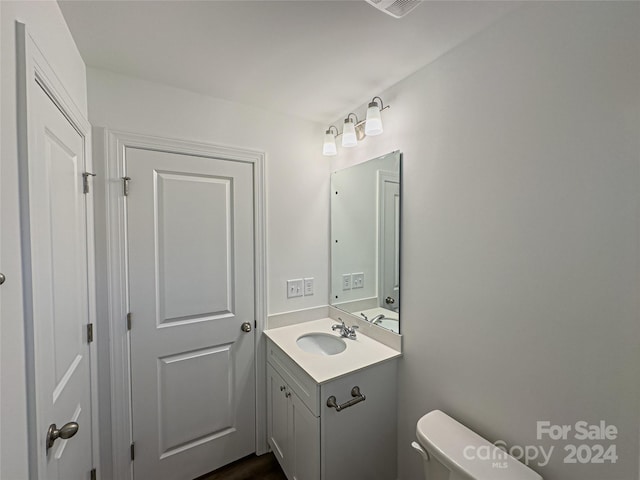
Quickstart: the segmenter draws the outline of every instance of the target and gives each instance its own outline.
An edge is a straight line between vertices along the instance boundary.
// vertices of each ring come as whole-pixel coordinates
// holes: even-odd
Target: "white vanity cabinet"
[[[319,418],[307,408],[299,397],[271,365],[267,365],[268,388],[268,440],[275,455],[288,478],[292,480],[320,480],[320,429]]]
[[[319,383],[272,341],[267,338],[267,395],[268,401],[267,424],[268,442],[289,480],[395,480],[397,468],[396,367],[396,359],[389,359]],[[337,405],[343,405],[351,400],[353,405],[340,410],[327,406],[327,399],[333,396]],[[365,401],[353,402],[359,398],[352,396],[352,389],[357,386],[365,397]]]

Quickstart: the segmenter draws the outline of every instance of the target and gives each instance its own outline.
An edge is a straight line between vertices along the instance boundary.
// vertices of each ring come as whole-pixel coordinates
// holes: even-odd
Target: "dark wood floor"
[[[287,480],[276,459],[272,452],[261,456],[253,454],[196,479],[197,480]]]

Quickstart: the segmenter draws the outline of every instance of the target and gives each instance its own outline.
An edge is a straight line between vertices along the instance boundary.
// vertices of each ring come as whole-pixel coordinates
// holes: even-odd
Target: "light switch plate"
[[[351,274],[343,274],[342,277],[342,290],[350,290],[352,287],[352,279]]]
[[[363,288],[364,284],[364,273],[353,273],[352,276],[352,289]]]
[[[287,281],[287,298],[291,298],[303,296],[303,279],[294,279]]]
[[[313,276],[308,278],[304,278],[304,295],[306,296],[313,295],[314,291],[314,280]]]

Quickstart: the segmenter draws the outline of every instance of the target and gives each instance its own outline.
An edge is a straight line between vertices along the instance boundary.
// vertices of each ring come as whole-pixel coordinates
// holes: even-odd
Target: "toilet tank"
[[[417,423],[416,434],[419,443],[413,442],[413,447],[420,451],[424,460],[426,480],[542,480],[542,477],[531,469],[471,430],[439,410],[435,410],[423,416]],[[475,453],[480,446],[484,452],[490,452],[490,455],[481,455],[482,459],[476,457]]]

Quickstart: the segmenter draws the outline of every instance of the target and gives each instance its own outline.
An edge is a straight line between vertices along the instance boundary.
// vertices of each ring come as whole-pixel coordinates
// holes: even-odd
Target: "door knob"
[[[393,304],[395,303],[395,299],[389,296],[387,298],[386,296],[385,303],[388,304]]]
[[[5,282],[6,278],[4,274],[0,273],[0,285],[1,285]]]
[[[252,328],[251,324],[248,322],[243,322],[241,326],[241,330],[246,333],[251,332]]]
[[[68,439],[74,436],[77,432],[79,428],[78,423],[74,422],[68,422],[59,429],[57,427],[55,423],[50,425],[47,433],[46,442],[46,450],[48,451],[53,445],[56,439],[60,438],[64,439]]]

